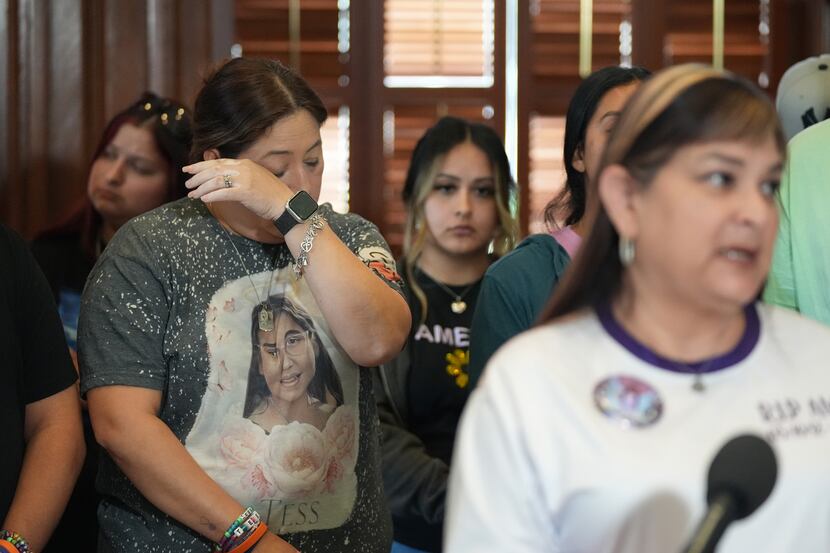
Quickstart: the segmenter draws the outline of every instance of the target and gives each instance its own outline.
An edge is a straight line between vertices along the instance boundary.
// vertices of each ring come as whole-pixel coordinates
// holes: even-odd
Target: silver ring
[[[223,177],[224,188],[230,188],[233,186],[233,182],[230,174],[224,174]]]

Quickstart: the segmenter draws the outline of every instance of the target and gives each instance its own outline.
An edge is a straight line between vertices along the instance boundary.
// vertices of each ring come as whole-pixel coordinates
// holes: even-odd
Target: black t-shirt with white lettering
[[[469,331],[481,280],[466,286],[446,286],[455,294],[461,297],[467,308],[461,313],[454,313],[451,306],[456,299],[422,271],[416,269],[414,277],[426,295],[428,306],[425,321],[421,323],[421,311],[419,302],[414,297],[412,302],[414,332],[411,341],[411,368],[408,376],[407,397],[410,416],[410,430],[424,442],[428,453],[450,464],[455,435],[460,415],[469,394],[467,366],[469,362]]]

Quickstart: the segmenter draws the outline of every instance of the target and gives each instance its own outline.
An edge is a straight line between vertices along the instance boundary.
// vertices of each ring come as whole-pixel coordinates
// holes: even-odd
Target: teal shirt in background
[[[492,354],[509,339],[530,327],[546,305],[553,290],[570,261],[570,257],[564,248],[549,234],[535,234],[525,239],[511,252],[493,264],[485,274],[477,302],[470,333],[470,362],[468,370],[472,387],[476,384]]]
[[[830,119],[810,127],[794,136],[788,144],[788,160],[782,179],[780,191],[780,224],[771,269],[763,296],[765,302],[797,310],[808,317],[830,325]]]

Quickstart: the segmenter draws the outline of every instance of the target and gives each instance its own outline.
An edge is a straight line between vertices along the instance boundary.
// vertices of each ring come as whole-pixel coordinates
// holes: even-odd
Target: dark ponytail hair
[[[327,111],[319,97],[298,73],[276,60],[261,58],[234,58],[220,67],[207,78],[195,101],[194,114],[193,146],[191,152],[191,162],[202,161],[204,152],[213,149],[218,150],[220,157],[235,158],[250,146],[278,121],[303,109],[307,110],[321,126],[327,118]]]
[[[641,67],[632,67],[608,66],[594,72],[581,82],[573,95],[567,111],[564,141],[563,158],[566,174],[566,181],[563,190],[548,203],[544,210],[544,219],[549,228],[556,228],[561,220],[566,226],[578,223],[584,216],[586,205],[586,174],[573,167],[573,160],[577,151],[584,149],[587,127],[599,104],[607,92],[615,88],[647,79],[650,75],[649,71]]]

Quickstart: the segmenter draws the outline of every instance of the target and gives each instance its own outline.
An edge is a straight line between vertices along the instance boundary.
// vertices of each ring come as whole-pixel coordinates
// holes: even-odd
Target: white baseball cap
[[[778,87],[776,102],[776,106],[787,140],[791,139],[794,135],[813,124],[830,118],[830,54],[823,54],[818,56],[811,57],[794,64],[784,73]]]

